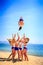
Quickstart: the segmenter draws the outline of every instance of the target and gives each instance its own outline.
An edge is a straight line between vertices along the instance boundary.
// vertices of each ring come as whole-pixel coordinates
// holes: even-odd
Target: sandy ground
[[[18,61],[17,58],[17,54],[13,62],[11,59],[11,58],[7,60],[8,57],[11,52],[4,52],[0,51],[0,65],[43,65],[43,57],[34,56],[30,55],[28,55],[29,61],[23,61],[25,60],[21,61]]]

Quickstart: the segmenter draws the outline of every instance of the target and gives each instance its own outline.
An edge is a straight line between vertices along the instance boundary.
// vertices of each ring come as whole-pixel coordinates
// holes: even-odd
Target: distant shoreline
[[[27,51],[29,55],[39,56],[43,56],[43,44],[28,44],[27,47]],[[4,43],[0,43],[0,51],[11,52],[11,48],[10,44]]]
[[[27,52],[28,55],[32,56],[43,57],[43,55],[38,55],[30,54]],[[0,50],[0,52],[7,52],[11,53],[11,51],[6,51]]]

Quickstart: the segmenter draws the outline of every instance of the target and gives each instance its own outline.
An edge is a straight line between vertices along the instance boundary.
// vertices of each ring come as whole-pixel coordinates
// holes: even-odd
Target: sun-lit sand
[[[43,57],[34,56],[30,55],[28,55],[29,61],[23,61],[25,60],[21,61],[18,61],[17,58],[17,54],[15,58],[16,58],[14,61],[14,63],[10,58],[9,60],[7,59],[9,55],[11,52],[4,52],[0,51],[0,65],[43,65]]]

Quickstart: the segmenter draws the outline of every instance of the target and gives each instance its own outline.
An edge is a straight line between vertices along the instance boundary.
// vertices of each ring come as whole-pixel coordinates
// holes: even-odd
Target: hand
[[[12,34],[12,38],[15,39],[16,35],[17,34]]]

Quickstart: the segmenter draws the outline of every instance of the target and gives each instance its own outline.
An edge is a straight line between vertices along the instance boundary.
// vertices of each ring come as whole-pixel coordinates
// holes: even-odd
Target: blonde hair
[[[30,39],[29,38],[25,38],[25,43],[28,43]]]

